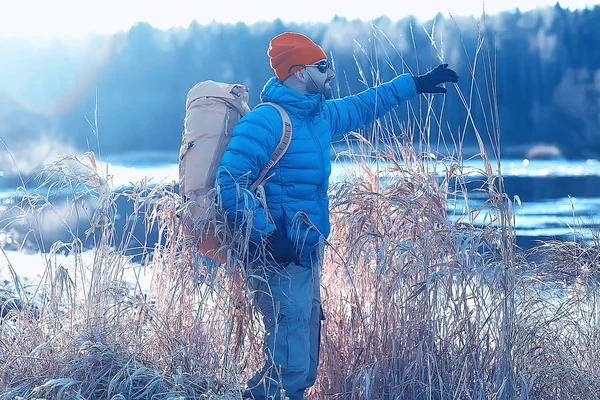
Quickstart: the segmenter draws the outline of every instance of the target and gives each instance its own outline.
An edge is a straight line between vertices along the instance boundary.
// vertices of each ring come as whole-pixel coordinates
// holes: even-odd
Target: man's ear
[[[295,71],[293,74],[297,80],[303,83],[305,83],[307,79],[306,72],[306,70],[305,69],[302,69]]]

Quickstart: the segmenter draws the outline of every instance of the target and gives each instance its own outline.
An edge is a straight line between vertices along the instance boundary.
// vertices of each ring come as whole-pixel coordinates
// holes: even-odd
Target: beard
[[[333,93],[329,83],[329,81],[325,81],[320,87],[311,79],[312,80],[309,80],[307,85],[307,89],[306,89],[309,94],[321,94],[327,99],[325,100],[329,100],[333,98]]]

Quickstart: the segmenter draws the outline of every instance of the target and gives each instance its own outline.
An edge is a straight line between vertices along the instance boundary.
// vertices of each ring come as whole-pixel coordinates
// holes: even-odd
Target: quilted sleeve
[[[250,238],[253,242],[258,243],[271,232],[275,229],[274,225],[259,198],[250,189],[251,184],[256,180],[262,168],[268,163],[270,156],[276,145],[272,126],[266,118],[260,112],[254,111],[243,117],[233,130],[231,139],[221,160],[215,183],[220,191],[222,205],[231,220],[235,222],[237,228],[250,229]],[[247,226],[251,220],[252,226]]]
[[[403,74],[388,82],[366,90],[358,94],[345,97],[341,99],[330,100],[326,102],[326,106],[329,112],[332,135],[333,140],[339,139],[343,135],[360,128],[367,124],[372,122],[389,112],[391,108],[417,95],[414,81],[411,74]]]

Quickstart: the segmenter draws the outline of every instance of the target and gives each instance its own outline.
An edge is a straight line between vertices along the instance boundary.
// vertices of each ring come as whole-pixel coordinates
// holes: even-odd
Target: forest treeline
[[[464,94],[479,91],[481,100],[473,96],[472,116],[479,129],[492,129],[494,111],[498,111],[503,149],[508,156],[519,155],[535,144],[555,145],[566,158],[592,158],[600,156],[600,7],[571,11],[558,5],[527,12],[506,12],[482,18],[439,16],[425,23],[409,17],[395,22],[385,17],[372,21],[347,20],[337,17],[328,23],[290,24],[277,21],[254,24],[192,24],[186,28],[160,30],[142,22],[125,32],[70,41],[49,40],[42,43],[13,38],[0,38],[4,64],[0,67],[0,136],[12,149],[55,141],[79,150],[97,150],[98,142],[104,155],[143,151],[172,154],[178,151],[185,108],[185,94],[196,82],[207,79],[243,83],[250,88],[251,106],[258,103],[261,88],[272,75],[266,52],[270,38],[288,29],[305,33],[321,45],[334,61],[337,75],[334,92],[340,96],[358,92],[378,81],[385,81],[402,72],[422,73],[442,62],[447,62],[461,77],[459,85]],[[452,87],[445,99],[437,95],[435,101],[445,120],[440,129],[433,123],[431,140],[437,147],[439,133],[449,143],[466,127],[464,146],[476,146],[475,135],[470,134],[466,108]],[[470,76],[475,65],[475,87]],[[418,111],[419,99],[410,102]],[[407,112],[404,106],[398,112],[403,117]],[[477,54],[482,39],[484,44]]]

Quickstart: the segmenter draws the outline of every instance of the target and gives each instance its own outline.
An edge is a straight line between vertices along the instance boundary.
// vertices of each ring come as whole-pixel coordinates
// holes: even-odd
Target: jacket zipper
[[[324,166],[324,162],[323,149],[321,142],[318,139],[313,133],[314,129],[314,125],[311,120],[311,126],[309,131],[312,138],[316,143],[317,144],[320,151],[319,152],[319,157],[321,161],[321,165]],[[320,221],[322,224],[324,220],[326,216],[322,207],[319,207],[319,213]],[[317,194],[320,201],[321,199],[321,193],[317,189]]]

